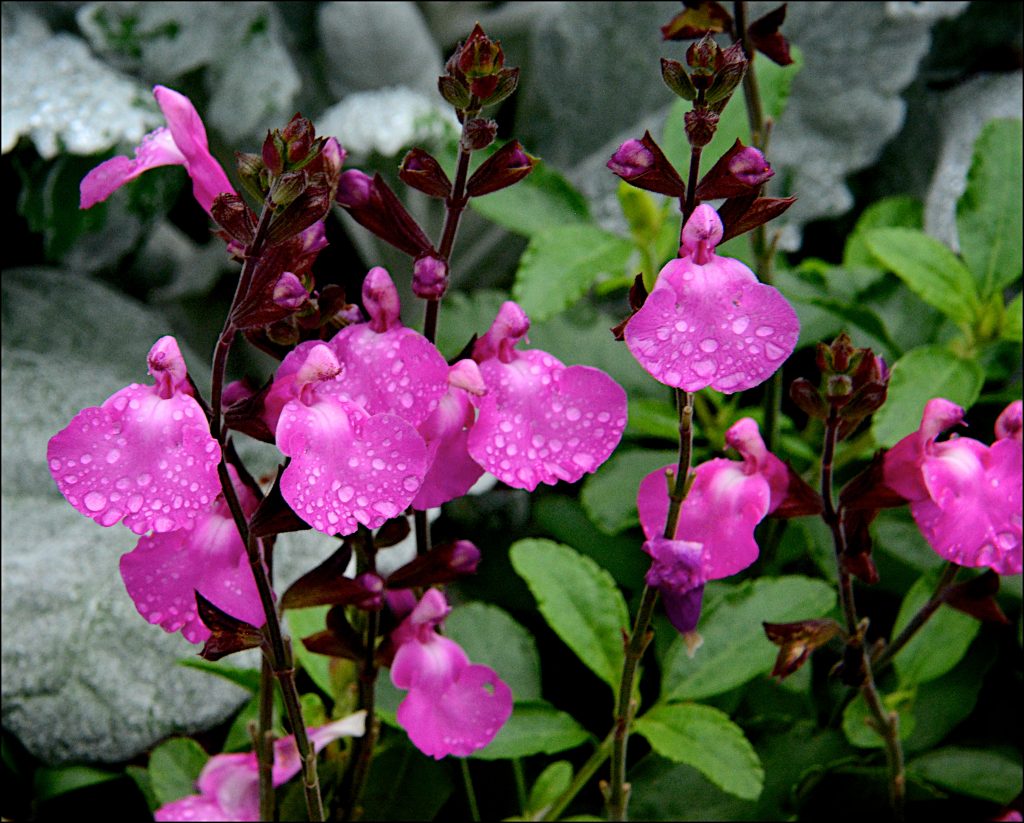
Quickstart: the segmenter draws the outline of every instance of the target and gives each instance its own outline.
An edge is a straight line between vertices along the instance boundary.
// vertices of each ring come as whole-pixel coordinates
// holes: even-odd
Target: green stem
[[[471,820],[477,823],[481,820],[478,804],[469,768],[468,760],[465,758],[459,758],[460,765],[470,813]]]
[[[615,723],[612,734],[613,746],[610,781],[607,793],[608,818],[612,820],[625,820],[629,798],[629,786],[626,781],[626,763],[627,747],[631,724],[637,707],[633,697],[633,686],[638,665],[653,635],[650,624],[658,597],[658,589],[645,586],[635,622],[625,650],[625,657],[615,709]],[[693,430],[693,394],[677,389],[680,440],[679,455],[664,533],[665,539],[674,540],[682,505],[688,491],[692,454]]]
[[[521,815],[526,815],[528,799],[527,795],[525,777],[521,759],[515,756],[511,761],[515,783],[516,795]]]
[[[551,806],[540,810],[536,810],[530,820],[557,820],[572,801],[613,752],[614,730],[605,738],[575,775],[570,785]]]

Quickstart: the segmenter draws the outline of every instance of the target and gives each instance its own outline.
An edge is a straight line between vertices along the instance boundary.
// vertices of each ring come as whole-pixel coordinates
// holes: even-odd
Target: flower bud
[[[331,190],[327,187],[308,186],[301,195],[284,208],[282,212],[273,218],[267,237],[269,243],[273,246],[299,234],[326,216],[331,206]]]
[[[434,157],[421,148],[413,148],[404,157],[399,169],[399,178],[408,185],[430,196],[440,198],[447,198],[451,193],[452,185],[446,173]]]
[[[268,180],[266,168],[260,155],[250,153],[236,152],[235,154],[238,173],[243,185],[252,196],[261,202],[266,197]]]
[[[465,125],[462,138],[462,144],[468,151],[475,151],[485,148],[493,143],[497,132],[497,124],[493,119],[475,118],[468,121]]]
[[[409,563],[393,572],[387,579],[386,586],[390,590],[434,585],[451,582],[469,574],[475,573],[480,557],[479,549],[470,541],[459,540],[436,546],[426,553],[417,557]]]
[[[469,86],[464,82],[458,78],[447,75],[443,75],[438,78],[438,88],[441,95],[445,100],[457,110],[461,111],[467,108],[471,100],[471,96]]]
[[[273,133],[268,130],[262,149],[262,160],[271,177],[275,177],[282,173],[284,166],[284,160],[287,148],[279,132],[275,130]]]
[[[424,299],[439,300],[444,294],[448,285],[448,267],[444,260],[430,255],[418,258],[414,263],[413,270],[412,290],[416,296]]]
[[[342,174],[335,200],[348,210],[353,219],[382,239],[414,258],[433,251],[430,241],[390,188],[378,174],[371,179],[364,173],[350,169]]]
[[[638,188],[673,197],[681,198],[685,196],[685,185],[673,166],[653,139],[648,131],[641,140],[630,140],[621,145],[606,165],[610,170],[625,181]]]
[[[749,62],[746,57],[741,42],[737,42],[721,52],[721,63],[706,94],[706,99],[709,104],[722,104],[715,107],[719,112],[742,80],[747,70]]]
[[[283,173],[275,178],[270,188],[269,197],[274,207],[287,206],[302,194],[308,184],[308,179],[305,171],[291,171]]]
[[[706,109],[695,109],[684,113],[684,125],[688,140],[693,148],[702,148],[712,141],[719,119],[719,115]]]
[[[484,32],[478,22],[474,27],[469,37],[457,50],[456,64],[459,69],[469,80],[496,75],[504,65],[504,55],[499,41],[491,41]]]
[[[798,670],[807,660],[812,652],[843,632],[840,626],[835,620],[827,619],[810,619],[792,623],[776,624],[766,622],[762,624],[766,635],[771,642],[780,647],[779,653],[771,675],[782,679]]]
[[[281,136],[287,147],[286,158],[289,165],[299,164],[307,158],[314,146],[315,129],[311,121],[297,113],[281,132]]]
[[[233,240],[243,247],[250,245],[254,241],[257,224],[256,216],[244,201],[236,195],[228,193],[221,193],[215,199],[211,207],[211,215],[220,228]]]
[[[490,94],[481,97],[481,105],[495,105],[503,101],[516,91],[518,86],[520,70],[517,66],[513,68],[503,69],[496,75],[497,81],[494,89]]]
[[[700,40],[694,43],[687,49],[686,56],[687,63],[693,70],[692,80],[697,88],[708,88],[712,78],[721,66],[722,60],[722,51],[710,34],[705,34]]]
[[[350,169],[341,174],[337,193],[335,199],[340,205],[350,208],[358,208],[368,204],[372,185],[372,178],[363,172],[355,169]]]
[[[797,378],[791,383],[789,392],[792,400],[802,411],[812,418],[824,420],[828,415],[828,405],[812,382],[804,378]]]
[[[702,200],[735,197],[755,193],[762,184],[775,174],[758,148],[744,146],[738,138],[731,148],[714,165],[704,176],[698,185],[695,198]]]
[[[517,140],[512,140],[499,149],[479,166],[467,183],[466,192],[470,197],[481,196],[505,188],[519,181],[531,172],[537,159],[528,154]]]
[[[671,59],[661,58],[661,65],[662,78],[666,85],[678,96],[689,101],[696,99],[697,92],[692,80],[682,63]]]
[[[280,277],[274,287],[272,295],[273,302],[283,308],[294,310],[300,308],[308,299],[309,295],[305,287],[294,273],[286,271]]]

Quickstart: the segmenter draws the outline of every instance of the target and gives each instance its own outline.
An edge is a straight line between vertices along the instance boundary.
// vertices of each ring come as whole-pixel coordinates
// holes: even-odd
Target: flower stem
[[[516,794],[521,816],[526,814],[528,798],[527,795],[525,777],[521,759],[515,756],[511,761],[515,783]]]
[[[272,780],[273,752],[273,672],[269,660],[264,656],[261,665],[260,692],[259,697],[259,711],[256,740],[256,750],[259,768],[260,812],[262,820],[274,820],[275,795]]]
[[[481,819],[475,791],[473,784],[468,762],[466,758],[460,758],[459,760],[470,813],[470,818],[474,823],[478,823]]]
[[[865,646],[866,621],[862,624],[858,619],[850,574],[844,566],[842,558],[846,548],[845,531],[833,499],[833,478],[834,460],[840,422],[837,406],[831,405],[825,427],[825,438],[821,466],[821,495],[824,506],[823,517],[833,535],[841,606],[847,626],[847,648],[849,653],[844,657],[845,665],[859,667],[858,686],[872,717],[874,727],[884,743],[890,780],[889,787],[891,805],[896,819],[901,820],[903,815],[906,781],[897,713],[886,710],[874,680],[871,657]]]
[[[953,583],[957,575],[962,567],[952,562],[948,562],[944,568],[942,574],[934,592],[930,598],[919,610],[907,624],[897,637],[890,642],[877,656],[873,657],[872,662],[874,670],[879,671],[889,664],[893,658],[912,638],[942,604],[945,592]]]
[[[622,675],[615,708],[615,723],[611,737],[613,742],[610,783],[606,795],[608,817],[612,820],[625,820],[629,798],[629,786],[626,782],[626,759],[628,738],[632,721],[637,707],[633,697],[633,688],[637,668],[653,636],[650,624],[659,593],[656,588],[645,586],[632,632],[627,642]],[[694,394],[677,389],[680,440],[679,455],[664,533],[666,539],[674,540],[682,505],[688,492],[692,455]]]
[[[274,596],[258,541],[250,532],[248,522],[229,474],[226,458],[227,435],[222,426],[222,396],[228,358],[237,330],[230,316],[251,285],[257,261],[263,249],[273,212],[268,205],[264,204],[253,242],[246,250],[245,260],[229,313],[215,349],[213,365],[211,400],[211,433],[221,447],[221,460],[218,466],[218,474],[225,499],[245,548],[254,577],[266,620],[264,649],[280,688],[303,768],[303,784],[310,821],[323,821],[324,816],[316,765],[316,755],[310,747],[298,697],[289,639],[282,632],[274,601]]]
[[[551,806],[535,811],[530,820],[557,820],[575,797],[612,753],[614,737],[614,729],[594,751],[585,763],[575,775],[570,785]]]

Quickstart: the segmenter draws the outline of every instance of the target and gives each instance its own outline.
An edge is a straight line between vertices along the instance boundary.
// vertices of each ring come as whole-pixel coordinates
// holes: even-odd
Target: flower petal
[[[115,190],[152,168],[169,165],[185,165],[186,159],[176,145],[169,129],[161,127],[144,136],[139,146],[135,148],[134,159],[123,155],[111,158],[89,171],[80,183],[80,209],[87,209],[99,202],[105,201]]]
[[[89,407],[80,412],[66,428],[49,440],[47,454],[51,472],[61,492],[77,510],[107,527],[121,521],[138,535],[151,531],[166,532],[189,527],[196,515],[205,510],[220,489],[216,470],[221,450],[210,434],[205,414],[193,397],[179,393],[162,400],[154,386],[131,385],[110,397],[101,407]]]
[[[419,490],[426,468],[426,447],[421,437],[408,422],[392,414],[369,415],[359,406],[326,393],[340,389],[340,383],[321,383],[317,401],[308,406],[299,400],[293,400],[284,407],[277,426],[277,445],[283,453],[293,458],[281,478],[281,490],[285,499],[301,519],[325,534],[352,534],[360,524],[376,529],[409,505]]]
[[[365,733],[366,711],[362,710],[320,727],[307,727],[307,737],[315,752],[319,752],[333,741],[343,737],[360,737]],[[294,735],[289,736],[275,741],[272,780],[274,786],[281,786],[301,771],[301,761]]]
[[[549,354],[539,350],[515,351],[511,362],[505,363],[496,357],[482,361],[479,367],[489,390],[480,403],[479,416],[469,435],[468,448],[473,459],[508,485],[531,491],[540,483],[553,484],[560,480],[575,482],[585,473],[594,471],[611,455],[621,438],[626,421],[626,396],[624,390],[611,378],[600,370],[584,366],[566,366]]]
[[[256,817],[246,818],[224,810],[213,798],[200,795],[190,795],[166,804],[154,811],[154,820],[159,821],[187,821],[191,823],[198,821],[207,821],[214,823],[249,820],[259,820],[258,809]]]

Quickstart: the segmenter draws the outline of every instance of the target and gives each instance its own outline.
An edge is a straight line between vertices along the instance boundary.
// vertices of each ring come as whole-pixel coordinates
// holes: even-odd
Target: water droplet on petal
[[[755,334],[759,337],[766,337],[770,336],[775,333],[773,327],[764,326],[760,326],[755,330]]]
[[[579,409],[574,407],[572,407],[567,410],[565,415],[568,420],[573,421],[579,420],[581,416],[581,413]]]
[[[97,512],[103,509],[106,505],[107,501],[105,496],[98,492],[93,491],[85,495],[84,504],[86,508],[93,512]]]
[[[410,492],[415,492],[420,486],[420,480],[414,476],[408,476],[403,481],[403,487]]]
[[[713,361],[705,359],[694,362],[692,368],[699,376],[705,378],[710,376],[715,370],[715,365]]]
[[[354,496],[355,492],[354,488],[350,486],[344,486],[339,490],[338,495],[339,500],[343,503],[347,503]]]
[[[700,347],[702,351],[709,353],[716,351],[719,345],[717,341],[712,338],[706,338],[700,342]]]
[[[731,328],[735,334],[742,334],[747,328],[749,324],[749,318],[745,317],[740,317],[733,321]]]
[[[778,360],[786,353],[783,349],[768,341],[765,345],[765,352],[768,358],[772,360]]]

